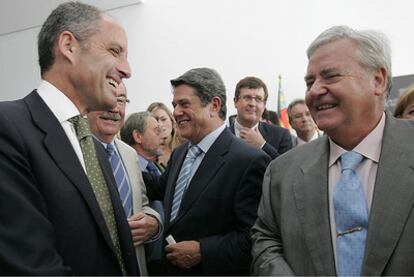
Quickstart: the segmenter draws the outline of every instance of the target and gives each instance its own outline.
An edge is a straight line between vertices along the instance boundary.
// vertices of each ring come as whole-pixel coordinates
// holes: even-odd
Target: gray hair
[[[292,119],[292,114],[291,114],[293,107],[299,104],[303,104],[306,105],[305,100],[303,99],[296,99],[291,102],[290,103],[288,106],[287,111],[288,115],[289,123],[291,123],[293,118]]]
[[[93,6],[78,2],[65,2],[54,9],[44,23],[38,35],[38,49],[39,63],[42,77],[50,69],[54,62],[55,57],[53,52],[55,44],[60,34],[65,31],[70,31],[82,46],[89,37],[99,31],[99,21],[101,18],[102,13],[100,10]]]
[[[152,117],[155,119],[155,115],[153,113],[146,111],[142,112],[138,112],[130,114],[128,117],[121,128],[120,132],[121,140],[128,144],[129,145],[134,145],[135,141],[133,135],[134,130],[137,130],[139,133],[144,134],[146,130],[147,126],[147,118]]]
[[[381,68],[385,68],[387,72],[387,85],[386,89],[387,95],[389,94],[392,86],[392,74],[391,53],[391,49],[387,37],[381,32],[370,30],[357,31],[347,26],[334,26],[321,33],[310,45],[307,50],[307,57],[310,58],[319,47],[340,39],[349,39],[357,43],[359,49],[360,63],[367,68],[376,70]]]
[[[225,121],[226,117],[226,91],[224,83],[221,77],[215,70],[208,68],[196,68],[188,71],[181,76],[177,78],[170,81],[174,88],[180,85],[185,84],[190,86],[194,88],[203,105],[205,106],[210,103],[214,97],[219,97],[221,100],[221,107],[219,113],[220,118]]]

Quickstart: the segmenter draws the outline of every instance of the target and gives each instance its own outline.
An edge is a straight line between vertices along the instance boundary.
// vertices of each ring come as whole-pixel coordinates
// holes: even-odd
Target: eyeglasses
[[[124,106],[128,103],[130,103],[130,100],[124,96],[120,96],[118,97],[117,98],[117,103],[122,106]]]
[[[260,104],[264,102],[266,100],[261,96],[244,95],[243,96],[239,96],[238,98],[243,100],[244,101],[248,103],[252,103],[254,99],[256,103]]]

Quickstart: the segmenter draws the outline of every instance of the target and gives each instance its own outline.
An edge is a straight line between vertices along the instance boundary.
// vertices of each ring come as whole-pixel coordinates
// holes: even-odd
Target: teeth
[[[110,84],[116,88],[118,87],[118,84],[115,80],[111,79],[107,79],[109,83]]]
[[[332,108],[336,105],[330,104],[323,104],[325,105],[318,106],[317,109],[319,110],[323,110]]]

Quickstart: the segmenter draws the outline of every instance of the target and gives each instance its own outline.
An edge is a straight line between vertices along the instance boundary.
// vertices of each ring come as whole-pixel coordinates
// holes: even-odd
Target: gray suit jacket
[[[146,193],[146,188],[144,183],[139,165],[137,158],[137,154],[135,150],[125,143],[118,139],[115,139],[115,143],[122,160],[127,172],[132,189],[133,209],[133,213],[143,212],[150,215],[154,216],[157,220],[159,224],[159,231],[157,235],[149,241],[145,242],[147,243],[155,240],[159,238],[163,230],[163,226],[161,218],[158,212],[149,207],[149,202]],[[136,254],[141,276],[147,276],[148,274],[146,265],[145,250],[144,245],[136,246]]]
[[[252,230],[254,243],[252,251],[253,255],[253,275],[335,275],[336,271],[330,230],[328,200],[328,166],[329,148],[328,137],[324,136],[318,140],[294,149],[272,162],[265,175],[263,187],[263,194],[258,213],[259,217]],[[412,260],[414,253],[414,149],[413,145],[414,135],[414,121],[398,120],[387,114],[381,152],[369,220],[368,234],[362,271],[362,275],[414,275],[414,264]]]

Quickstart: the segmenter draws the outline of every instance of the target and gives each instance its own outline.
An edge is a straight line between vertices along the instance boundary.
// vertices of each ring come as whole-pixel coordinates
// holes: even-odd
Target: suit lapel
[[[397,244],[413,206],[414,198],[413,182],[414,178],[414,161],[412,160],[413,152],[411,143],[413,130],[404,125],[403,127],[397,125],[390,115],[387,115],[387,119],[383,139],[383,144],[377,174],[369,220],[367,241],[365,255],[364,265],[362,275],[381,275]]]
[[[293,188],[299,219],[302,225],[306,243],[316,271],[316,275],[335,275],[335,266],[331,236],[329,218],[328,185],[328,158],[329,148],[328,139],[326,138],[318,143],[315,148],[314,155],[310,155],[308,159],[304,161],[301,170],[302,175],[298,182],[294,184]]]
[[[164,199],[165,219],[166,225],[169,224],[170,220],[171,211],[175,188],[176,181],[178,177],[182,164],[185,158],[186,154],[188,150],[188,143],[185,144],[176,149],[173,153],[173,156],[168,164],[167,170],[168,176],[167,185]]]
[[[221,168],[224,161],[224,156],[228,151],[231,142],[232,136],[229,130],[225,129],[223,132],[211,146],[205,155],[202,161],[194,175],[190,183],[188,188],[183,197],[179,213],[173,223],[178,222],[191,208],[194,203],[200,196],[210,183],[211,179],[213,179],[217,171]]]
[[[25,98],[25,101],[32,115],[34,121],[40,129],[44,131],[45,135],[44,140],[44,145],[51,157],[67,178],[76,187],[90,209],[93,216],[103,235],[109,246],[113,249],[113,245],[102,214],[99,207],[92,189],[81,164],[68,139],[61,125],[53,114],[37,93],[32,93]]]

